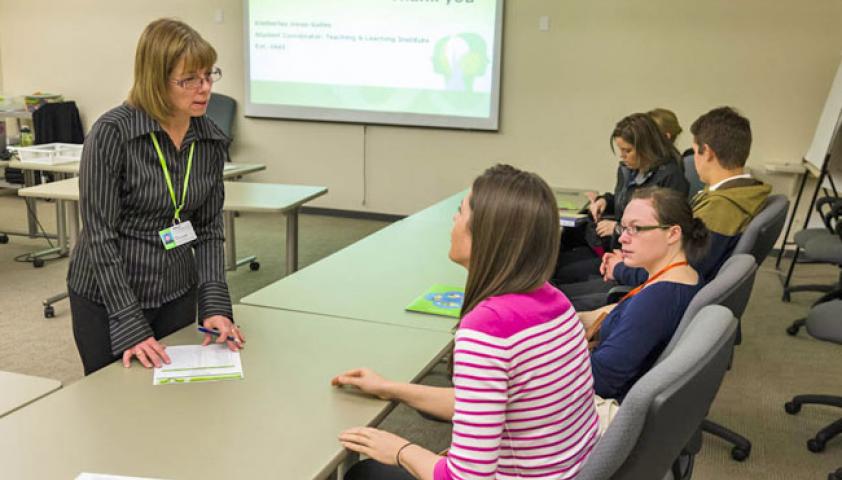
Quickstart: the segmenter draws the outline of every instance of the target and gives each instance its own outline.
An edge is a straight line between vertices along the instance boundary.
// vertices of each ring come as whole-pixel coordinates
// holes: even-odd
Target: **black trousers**
[[[88,375],[122,358],[122,355],[116,356],[112,353],[108,314],[104,305],[96,303],[69,290],[74,339],[84,367],[84,374]],[[160,339],[195,322],[197,314],[196,290],[194,287],[184,295],[157,308],[143,310],[144,316],[151,327],[156,339]]]
[[[357,463],[345,474],[344,480],[414,480],[413,476],[404,470],[396,466],[385,465],[373,460],[368,459]]]

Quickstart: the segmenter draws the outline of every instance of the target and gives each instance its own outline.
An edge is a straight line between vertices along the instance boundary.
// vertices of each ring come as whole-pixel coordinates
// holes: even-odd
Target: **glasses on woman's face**
[[[641,232],[649,231],[657,229],[666,229],[671,227],[673,225],[653,225],[649,226],[635,225],[625,226],[619,223],[615,225],[614,231],[615,235],[620,236],[625,232],[626,233],[633,237],[637,236]]]
[[[220,67],[214,67],[210,72],[204,75],[192,75],[179,80],[172,80],[173,83],[187,90],[196,90],[202,86],[203,82],[206,82],[211,85],[217,82],[221,79],[222,73]]]

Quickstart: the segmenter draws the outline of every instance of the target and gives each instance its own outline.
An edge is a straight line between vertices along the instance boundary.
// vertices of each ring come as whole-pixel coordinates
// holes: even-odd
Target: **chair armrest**
[[[628,286],[622,285],[617,285],[619,286],[612,287],[606,295],[606,305],[616,303],[626,294],[633,288]]]

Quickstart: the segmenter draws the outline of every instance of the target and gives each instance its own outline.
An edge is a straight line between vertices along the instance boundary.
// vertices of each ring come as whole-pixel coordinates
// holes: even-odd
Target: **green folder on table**
[[[406,307],[406,310],[430,314],[459,318],[464,297],[464,287],[436,284],[431,287]]]

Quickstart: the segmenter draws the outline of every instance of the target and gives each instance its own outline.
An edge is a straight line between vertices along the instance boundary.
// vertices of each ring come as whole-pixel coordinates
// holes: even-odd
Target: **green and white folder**
[[[423,313],[459,318],[464,297],[464,287],[438,284],[431,287],[406,307],[406,310]]]

